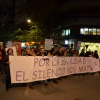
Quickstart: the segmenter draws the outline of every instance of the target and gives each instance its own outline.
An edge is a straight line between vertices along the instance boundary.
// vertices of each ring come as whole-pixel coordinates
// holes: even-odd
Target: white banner
[[[12,47],[13,42],[12,41],[8,41],[7,43],[7,47]]]
[[[43,57],[39,57],[35,56],[37,57],[30,56],[26,57],[27,56],[10,56],[9,59],[11,63],[10,66],[11,78],[11,82],[14,83],[20,83],[31,82],[41,80],[45,80],[51,78],[56,78],[61,76],[65,76],[78,73],[82,73],[95,72],[100,71],[99,62],[99,60],[94,58],[86,57],[55,57],[57,56],[53,57],[46,57],[48,56]]]

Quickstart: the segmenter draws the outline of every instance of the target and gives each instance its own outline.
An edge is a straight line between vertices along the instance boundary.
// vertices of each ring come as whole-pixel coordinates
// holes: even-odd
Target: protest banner
[[[37,57],[30,56],[32,57],[27,56],[29,57],[23,56],[9,56],[9,59],[11,63],[10,66],[11,78],[11,82],[14,83],[20,83],[31,82],[35,81],[44,80],[52,78],[57,78],[63,76],[65,76],[73,74],[84,73],[88,73],[100,71],[99,64],[99,60],[94,58],[88,57],[55,57],[57,56],[51,57],[46,57],[48,56],[43,57],[35,56]]]

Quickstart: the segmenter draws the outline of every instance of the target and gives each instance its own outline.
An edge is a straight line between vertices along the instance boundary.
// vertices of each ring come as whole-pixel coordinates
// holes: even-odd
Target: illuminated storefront
[[[82,42],[81,44],[80,51],[78,52],[82,52],[81,51],[84,47],[86,51],[86,44],[88,46],[87,49],[87,51],[95,52],[93,51],[97,50],[98,52],[99,58],[100,56],[100,43],[96,43],[86,42]]]
[[[80,34],[87,35],[100,35],[100,28],[80,28]]]

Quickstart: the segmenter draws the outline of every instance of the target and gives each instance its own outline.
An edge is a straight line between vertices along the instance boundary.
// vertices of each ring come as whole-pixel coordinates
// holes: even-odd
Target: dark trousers
[[[8,89],[9,88],[11,83],[10,70],[4,70],[6,75],[6,89]]]
[[[0,73],[3,74],[3,65],[4,64],[0,63]]]

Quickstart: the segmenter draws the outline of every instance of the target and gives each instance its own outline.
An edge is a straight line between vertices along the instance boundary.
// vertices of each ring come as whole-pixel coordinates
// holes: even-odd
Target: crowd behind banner
[[[52,50],[46,51],[45,52],[44,48],[41,48],[37,50],[34,48],[26,49],[22,49],[21,52],[17,50],[16,53],[17,51],[17,56],[48,56],[48,57],[52,56],[56,56],[63,57],[61,56],[68,57],[93,57],[97,59],[99,59],[98,52],[97,50],[93,51],[89,51],[85,52],[85,49],[82,49],[80,55],[78,50],[74,50],[71,48],[69,48],[63,49],[63,47],[59,47],[59,50],[57,50],[54,48],[50,49]],[[10,90],[8,89],[11,88],[11,84],[10,71],[10,66],[9,66],[11,62],[9,60],[9,56],[13,56],[13,49],[11,48],[8,49],[6,54],[5,49],[2,45],[0,48],[0,74],[1,74],[5,73],[6,75],[6,90]],[[48,85],[48,81],[52,81],[52,82],[57,84],[58,82],[58,80],[62,80],[62,77],[58,77],[60,78],[45,80],[37,82],[35,82],[36,84],[41,83],[42,83],[46,86]],[[30,81],[29,86],[32,90],[33,88],[33,83],[31,82]],[[26,83],[23,83],[23,86],[26,86]],[[87,74],[80,74],[85,76]],[[90,73],[93,75],[94,75],[94,73]]]

